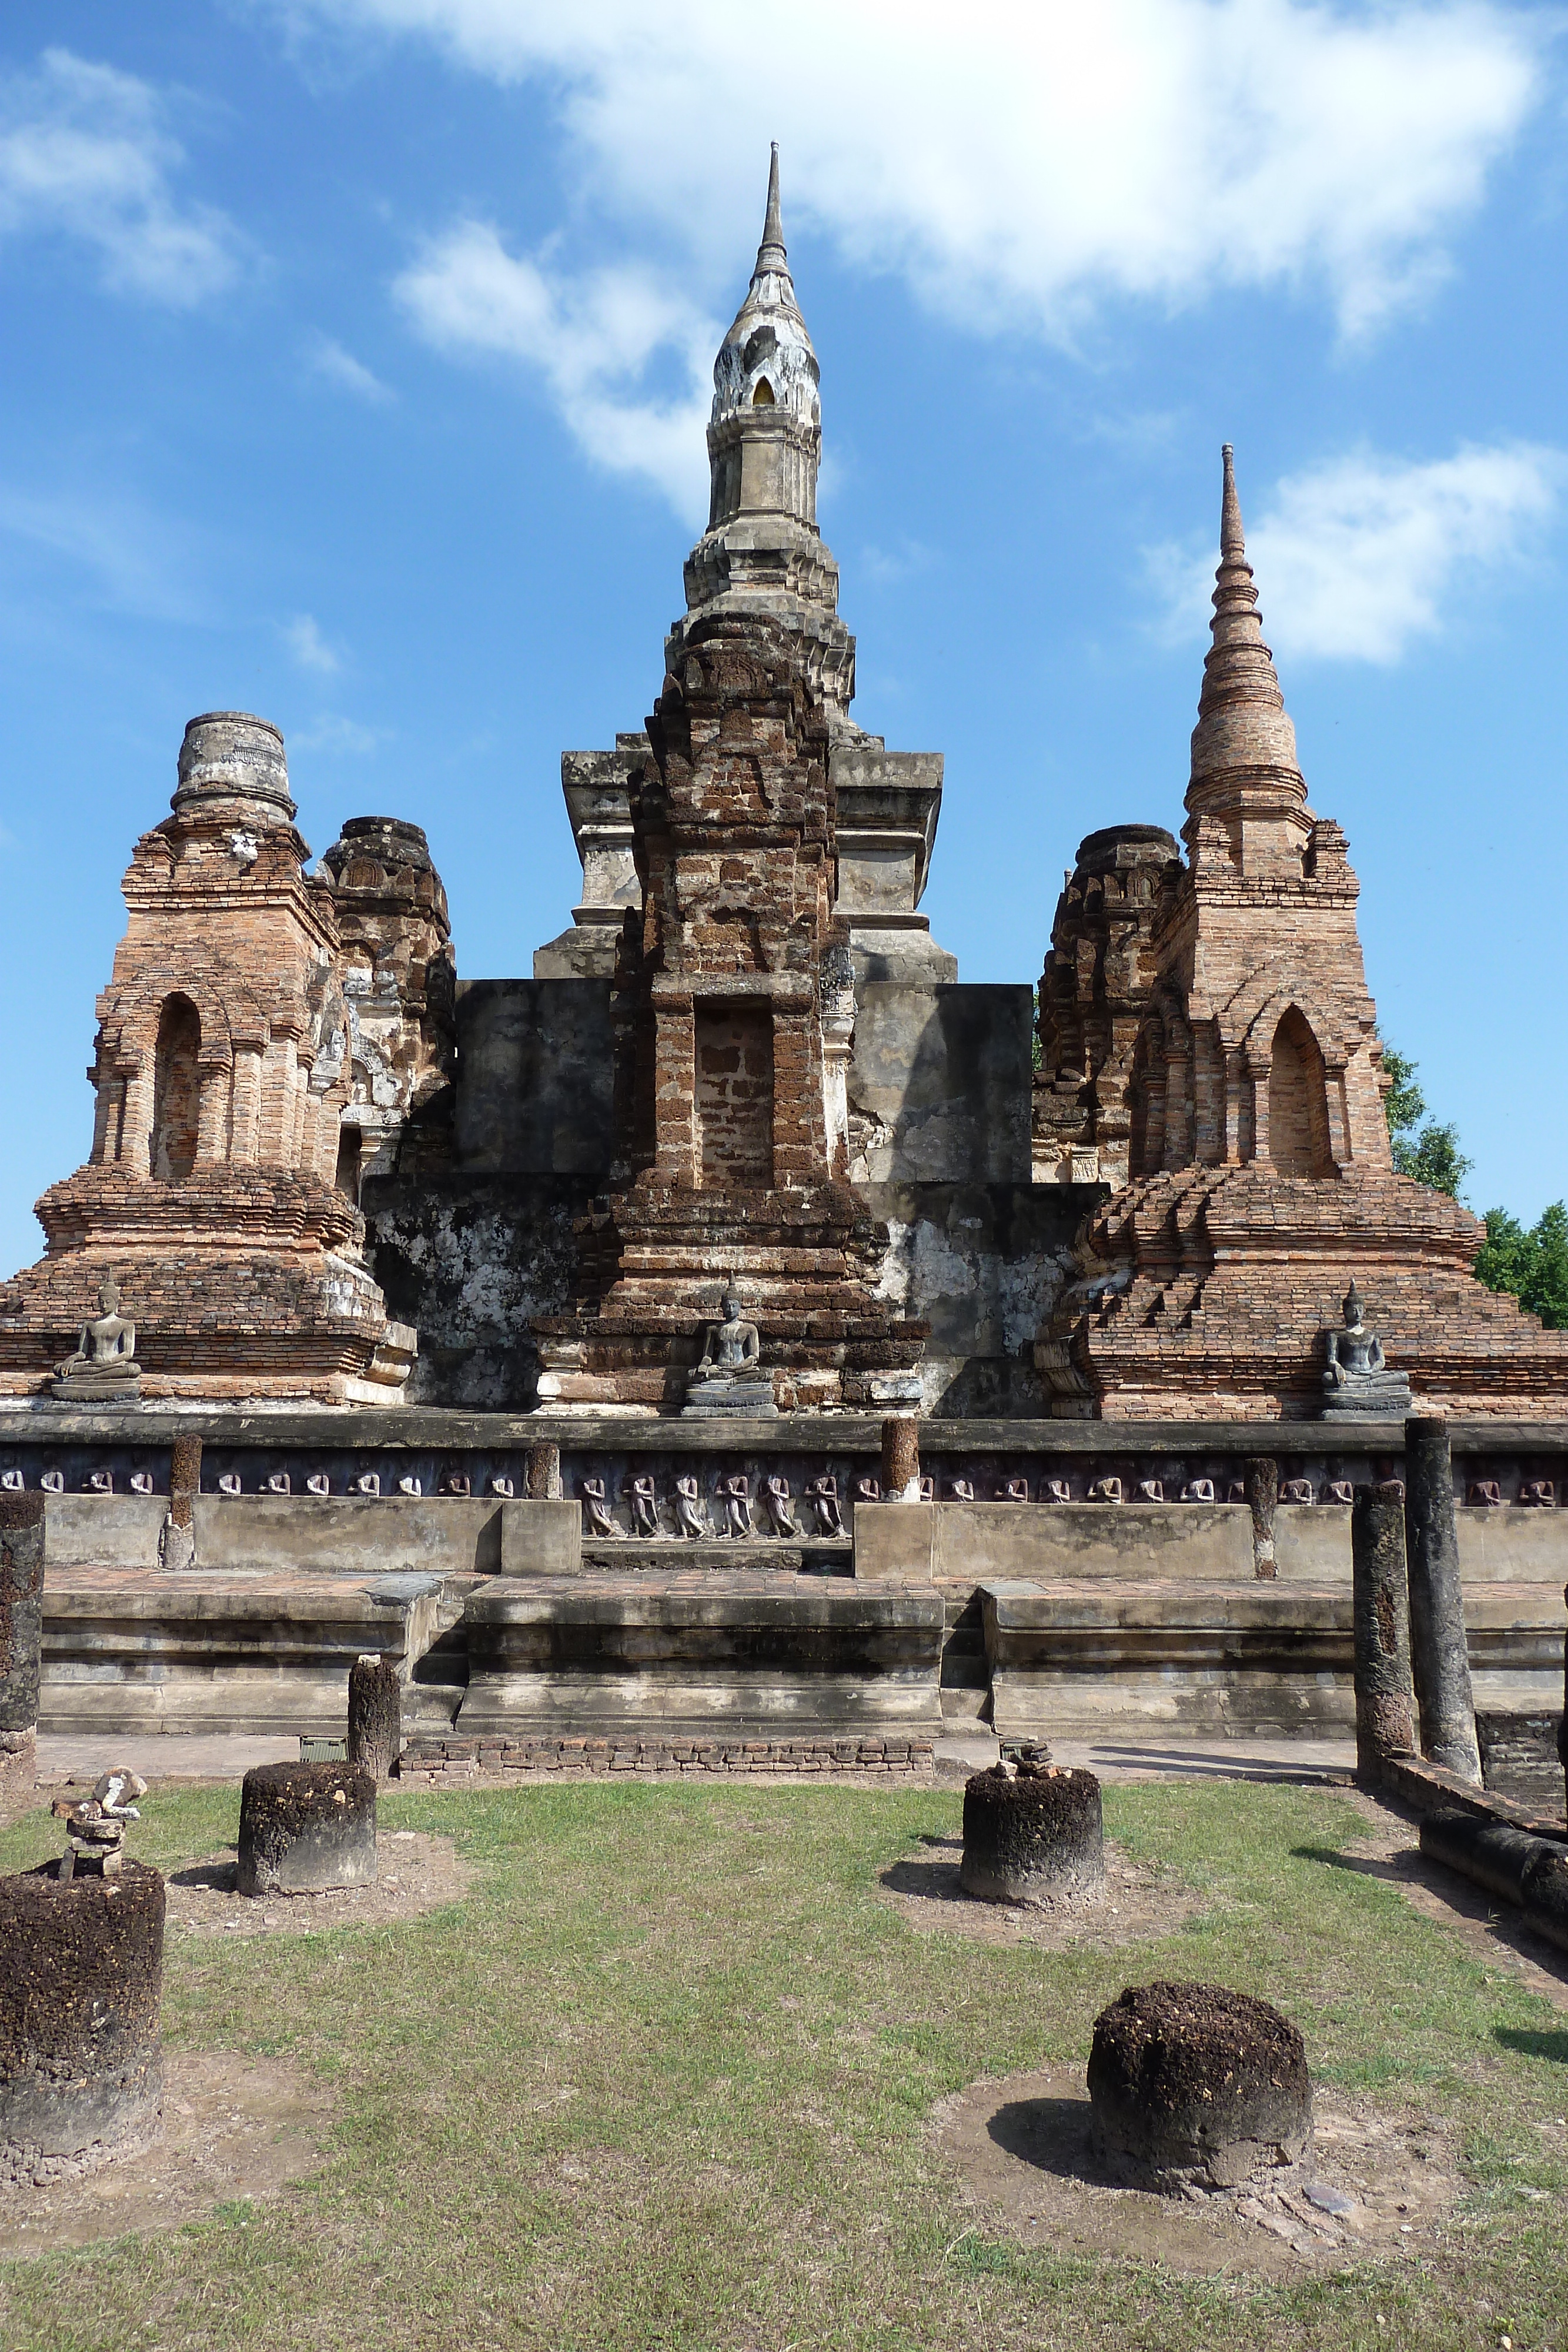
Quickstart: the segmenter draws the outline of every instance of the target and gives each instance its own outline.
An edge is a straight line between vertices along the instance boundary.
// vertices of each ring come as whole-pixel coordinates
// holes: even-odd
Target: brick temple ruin
[[[582,866],[581,901],[526,979],[458,980],[444,891],[412,822],[363,816],[311,871],[277,730],[262,719],[221,711],[192,720],[169,815],[137,842],[123,888],[130,910],[99,1005],[88,1161],[38,1203],[47,1248],[0,1290],[0,1482],[47,1486],[60,1577],[86,1577],[59,1617],[65,1681],[110,1675],[92,1576],[169,1574],[175,1434],[199,1429],[208,1466],[181,1520],[187,1580],[203,1563],[302,1579],[332,1572],[336,1626],[266,1704],[295,1708],[368,1622],[378,1561],[445,1593],[388,1599],[410,1676],[462,1647],[487,1697],[459,1701],[497,1724],[570,1721],[556,1662],[601,1643],[600,1685],[626,1684],[609,1570],[666,1626],[695,1625],[745,1544],[748,1572],[793,1579],[768,1603],[883,1659],[855,1687],[919,1688],[894,1720],[939,1720],[932,1679],[983,1620],[988,1705],[1001,1722],[1031,1671],[1058,1689],[1049,1611],[1003,1670],[1008,1625],[1060,1549],[1102,1539],[1070,1516],[1120,1501],[1147,1531],[1151,1559],[1250,1570],[1274,1488],[1330,1515],[1402,1444],[1398,1409],[1448,1413],[1477,1508],[1544,1527],[1568,1441],[1568,1339],[1473,1280],[1480,1224],[1392,1169],[1375,1015],[1356,929],[1357,884],[1343,832],[1308,807],[1293,731],[1263,635],[1229,451],[1224,452],[1220,554],[1180,839],[1153,823],[1097,830],[1066,877],[1036,1000],[1029,983],[975,987],[919,911],[936,848],[944,762],[892,751],[853,720],[855,648],[817,520],[819,361],[796,298],[782,233],[775,155],[762,241],[746,299],[717,354],[708,523],[686,565],[662,687],[642,725],[561,761],[567,817]],[[1242,1668],[1219,1642],[1223,1676],[1284,1689],[1293,1721],[1338,1703],[1333,1608],[1259,1601]],[[1104,1672],[1192,1683],[1211,1669],[1181,1606],[1126,1637]],[[923,1486],[882,1484],[882,1422],[916,1416]],[[187,1601],[161,1588],[143,1615],[174,1650]],[[1331,1552],[1328,1515],[1296,1548],[1301,1576]],[[1555,1527],[1503,1540],[1555,1561]],[[1108,1622],[1092,1606],[1068,1642],[1092,1649]],[[657,1586],[658,1546],[680,1547],[681,1578]],[[1531,1678],[1532,1634],[1498,1673]]]

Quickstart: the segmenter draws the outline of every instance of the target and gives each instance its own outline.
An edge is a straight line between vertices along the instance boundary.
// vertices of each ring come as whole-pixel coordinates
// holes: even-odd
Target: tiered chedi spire
[[[1299,873],[1312,821],[1298,761],[1294,727],[1286,710],[1270,649],[1264,640],[1252,568],[1247,559],[1232,447],[1224,446],[1220,553],[1213,596],[1212,643],[1205,661],[1198,719],[1192,735],[1186,836],[1192,846],[1204,818],[1224,827],[1228,857],[1242,871],[1259,873],[1279,862]]]
[[[854,640],[837,615],[839,571],[817,528],[816,494],[821,440],[819,363],[795,294],[780,222],[778,146],[773,144],[764,230],[747,293],[716,357],[714,398],[707,435],[712,489],[708,526],[684,567],[687,613],[671,630],[665,650],[667,669],[678,676],[680,655],[699,620],[755,615],[776,620],[801,642],[810,682],[823,700],[831,737],[853,732],[846,714],[854,691]]]
[[[1322,1409],[1324,1330],[1337,1327],[1347,1286],[1354,1281],[1395,1367],[1431,1408],[1470,1412],[1519,1411],[1560,1392],[1568,1345],[1474,1282],[1469,1270],[1484,1229],[1455,1202],[1394,1172],[1381,1101],[1385,1079],[1354,916],[1358,891],[1341,828],[1309,809],[1293,733],[1260,624],[1228,446],[1224,460],[1220,557],[1186,803],[1188,862],[1164,864],[1145,913],[1117,894],[1119,1015],[1143,1005],[1129,1069],[1123,1034],[1080,1086],[1103,1134],[1113,1139],[1124,1102],[1129,1180],[1091,1216],[1079,1240],[1081,1276],[1058,1300],[1035,1351],[1059,1415],[1311,1417]],[[1052,988],[1041,992],[1047,1068],[1066,1067],[1069,1047],[1097,1043],[1118,1024],[1063,1019]],[[1058,931],[1075,947],[1085,926],[1071,899],[1080,867],[1058,912]]]

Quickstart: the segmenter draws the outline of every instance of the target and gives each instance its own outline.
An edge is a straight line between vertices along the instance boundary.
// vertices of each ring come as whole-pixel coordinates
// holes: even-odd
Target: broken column
[[[920,1502],[919,1422],[912,1416],[897,1415],[885,1418],[882,1425],[882,1486],[883,1498],[888,1502]]]
[[[117,1875],[80,1874],[62,1885],[53,1862],[0,1882],[0,2181],[39,2185],[141,2148],[159,2127],[162,2069],[159,2026],[165,1906],[164,1881],[156,1871],[131,1862]]]
[[[1404,1493],[1397,1480],[1356,1488],[1352,1516],[1354,1667],[1358,1773],[1375,1781],[1388,1758],[1417,1752],[1416,1709],[1409,1652],[1409,1605],[1405,1548]]]
[[[1046,1908],[1074,1907],[1096,1902],[1103,1895],[1105,1875],[1100,1783],[1092,1771],[1051,1767],[1043,1749],[1025,1748],[1016,1763],[1006,1761],[968,1780],[965,1790],[961,1883],[967,1892],[987,1901]]]
[[[563,1494],[559,1446],[554,1443],[539,1442],[529,1447],[527,1458],[526,1492],[528,1498],[537,1500],[559,1500]]]
[[[243,1781],[236,1881],[237,1892],[247,1896],[284,1895],[374,1884],[377,1874],[375,1777],[362,1766],[350,1763],[280,1763],[252,1768]]]
[[[1113,2172],[1134,2185],[1179,2195],[1189,2182],[1208,2189],[1233,2187],[1261,2172],[1301,2161],[1312,2135],[1312,2095],[1301,2034],[1267,2002],[1228,1990],[1193,1983],[1156,1982],[1126,1990],[1096,2019],[1087,2075],[1095,2152]]]
[[[387,1781],[399,1758],[402,1745],[401,1706],[402,1688],[394,1660],[368,1653],[358,1657],[350,1673],[348,1715],[348,1761],[370,1771],[379,1784]]]
[[[46,1500],[42,1492],[0,1492],[0,1804],[30,1795],[36,1785],[37,1727],[39,1696]]]
[[[175,1438],[172,1448],[169,1506],[160,1541],[160,1563],[167,1572],[192,1568],[194,1559],[194,1499],[200,1492],[203,1443],[200,1433],[184,1433]]]
[[[1246,1492],[1252,1517],[1255,1576],[1265,1580],[1276,1579],[1277,1571],[1274,1527],[1280,1484],[1277,1461],[1270,1457],[1249,1458],[1246,1465]]]
[[[1406,1475],[1405,1507],[1412,1666],[1423,1751],[1427,1758],[1479,1787],[1482,1780],[1462,1601],[1454,1511],[1452,1465],[1446,1420],[1437,1415],[1413,1415],[1406,1423]]]

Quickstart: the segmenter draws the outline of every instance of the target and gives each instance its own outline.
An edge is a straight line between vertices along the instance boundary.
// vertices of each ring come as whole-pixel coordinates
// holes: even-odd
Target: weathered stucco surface
[[[1024,1183],[873,1183],[858,1188],[873,1215],[888,1227],[889,1245],[877,1289],[904,1315],[926,1319],[932,1327],[921,1369],[924,1411],[945,1415],[1040,1415],[1050,1411],[1031,1352],[1036,1328],[1071,1275],[1073,1237],[1082,1218],[1103,1193],[1099,1186],[1033,1186]]]
[[[537,1401],[538,1354],[528,1326],[533,1316],[563,1312],[570,1295],[576,1260],[572,1224],[591,1196],[591,1180],[568,1176],[472,1175],[423,1179],[416,1185],[367,1184],[364,1202],[368,1251],[384,1289],[404,1303],[421,1330],[421,1353],[410,1389],[411,1401],[488,1409],[526,1410]]]
[[[460,1082],[457,1093],[455,1143],[457,1166],[476,1171],[602,1175],[609,1168],[612,1115],[612,1066],[609,981],[593,979],[491,980],[458,983],[456,1004]]]
[[[906,1181],[1028,1184],[1030,1175],[1031,994],[1026,987],[956,984],[926,987],[897,982],[869,982],[857,986],[857,1015],[849,1076],[851,1173],[873,1183]]]

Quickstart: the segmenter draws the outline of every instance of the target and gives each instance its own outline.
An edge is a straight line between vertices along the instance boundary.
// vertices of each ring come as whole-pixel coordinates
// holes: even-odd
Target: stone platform
[[[151,1569],[80,1568],[46,1570],[40,1722],[49,1735],[158,1731],[264,1738],[341,1734],[346,1727],[348,1675],[357,1655],[370,1651],[393,1658],[404,1680],[449,1624],[461,1618],[465,1580],[396,1571],[383,1575],[224,1571],[165,1575]]]
[[[412,1739],[927,1738],[944,1721],[1056,1741],[1136,1734],[1315,1737],[1350,1727],[1350,1507],[1329,1496],[1377,1466],[1389,1433],[1335,1431],[1333,1453],[1309,1454],[1300,1431],[1226,1433],[1226,1446],[1264,1442],[1313,1499],[1275,1513],[1276,1580],[1255,1576],[1250,1510],[1243,1503],[973,1501],[947,1493],[953,1482],[1018,1474],[1038,1496],[1047,1465],[1082,1496],[1087,1474],[1212,1479],[1228,1467],[1218,1439],[1206,1458],[1185,1428],[1156,1456],[1105,1456],[1103,1433],[989,1423],[964,1435],[925,1424],[922,1449],[944,1499],[926,1505],[850,1504],[851,1482],[877,1462],[859,1427],[784,1425],[778,1455],[648,1426],[615,1433],[622,1464],[704,1461],[704,1477],[783,1471],[798,1497],[815,1460],[836,1465],[850,1538],[598,1539],[583,1533],[581,1503],[396,1492],[397,1478],[446,1476],[434,1445],[408,1471],[409,1417],[398,1413],[347,1458],[298,1444],[293,1495],[256,1492],[283,1453],[272,1416],[258,1416],[210,1451],[243,1490],[195,1498],[195,1567],[168,1575],[156,1566],[165,1494],[81,1492],[94,1457],[76,1455],[72,1492],[47,1496],[42,1727],[46,1734],[177,1732],[270,1738],[341,1732],[351,1660],[368,1649],[395,1657],[405,1685],[404,1731]],[[1536,1717],[1560,1709],[1568,1513],[1509,1500],[1456,1513],[1478,1706],[1503,1716]],[[1562,1474],[1541,1431],[1520,1432],[1483,1465],[1506,1499],[1531,1475]],[[298,1491],[323,1460],[346,1482],[379,1464],[382,1496]],[[616,1458],[585,1447],[563,1470],[611,1480]]]
[[[455,1725],[459,1736],[549,1737],[643,1734],[665,1739],[729,1733],[754,1740],[873,1734],[934,1738],[941,1729],[940,1677],[946,1612],[936,1590],[875,1590],[850,1580],[759,1570],[694,1571],[680,1574],[495,1581],[471,1593],[465,1612],[469,1684]]]

